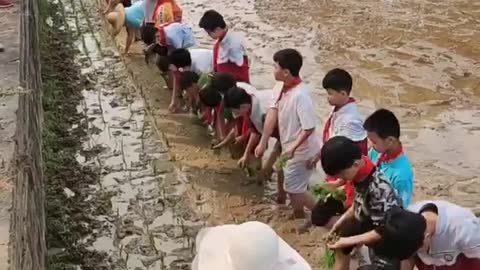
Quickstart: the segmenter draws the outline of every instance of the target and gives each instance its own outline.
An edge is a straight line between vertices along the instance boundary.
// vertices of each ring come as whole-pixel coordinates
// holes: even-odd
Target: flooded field
[[[288,47],[298,48],[305,57],[304,78],[314,90],[319,119],[324,119],[330,110],[320,83],[327,69],[340,66],[354,74],[354,94],[360,101],[361,109],[365,116],[376,108],[384,106],[393,109],[401,118],[404,144],[415,166],[416,180],[415,198],[444,198],[480,210],[480,159],[475,155],[480,147],[480,112],[479,108],[480,86],[480,3],[473,1],[334,1],[330,0],[296,1],[247,0],[234,2],[223,0],[214,1],[197,0],[181,2],[186,20],[192,24],[201,47],[211,48],[212,42],[196,25],[205,9],[216,9],[222,12],[235,29],[244,35],[251,62],[252,83],[261,90],[273,86],[272,54],[277,50]],[[91,249],[109,253],[116,269],[187,269],[193,254],[193,238],[201,226],[257,220],[271,224],[282,237],[302,254],[315,269],[321,269],[323,246],[320,242],[323,231],[319,228],[298,236],[295,221],[288,220],[287,211],[275,207],[272,184],[264,188],[252,184],[236,167],[226,150],[218,155],[209,150],[210,140],[204,128],[194,125],[188,115],[168,113],[169,94],[155,66],[146,66],[141,51],[141,44],[137,44],[130,56],[122,57],[115,46],[122,47],[124,32],[113,45],[106,31],[101,30],[101,18],[96,16],[94,0],[83,0],[64,3],[71,27],[77,29],[79,54],[76,59],[93,87],[81,91],[85,101],[77,108],[89,121],[84,152],[78,155],[78,161],[98,170],[100,181],[91,188],[110,194],[112,210],[109,214],[95,217],[105,225],[92,241]],[[312,181],[321,181],[321,171]]]

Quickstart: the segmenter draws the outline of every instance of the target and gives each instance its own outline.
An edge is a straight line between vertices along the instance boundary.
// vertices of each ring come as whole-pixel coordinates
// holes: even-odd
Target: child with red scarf
[[[307,85],[303,83],[300,77],[300,71],[303,64],[303,59],[300,53],[293,49],[284,49],[275,53],[273,59],[275,63],[275,69],[274,73],[275,79],[283,84],[283,88],[279,92],[267,113],[261,140],[255,151],[255,155],[258,157],[262,156],[268,143],[268,140],[274,131],[277,122],[282,151],[282,159],[287,160],[283,168],[284,180],[284,188],[290,199],[294,212],[294,217],[300,219],[305,217],[304,209],[313,209],[315,202],[312,196],[308,190],[309,182],[313,172],[312,168],[307,168],[306,163],[320,151],[320,139],[314,134],[317,122],[314,104],[310,95],[310,91]],[[300,229],[304,228],[305,224],[301,224]],[[306,222],[309,223],[309,217]]]
[[[368,154],[369,158],[374,162],[379,170],[385,175],[401,198],[404,207],[408,207],[410,203],[414,186],[413,182],[414,176],[412,167],[410,161],[403,151],[402,145],[400,139],[400,125],[398,120],[394,113],[385,109],[379,109],[372,114],[365,120],[364,127],[367,132],[368,138],[372,146]]]
[[[207,32],[210,37],[216,40],[213,50],[214,58],[214,72],[220,72],[232,74],[238,82],[244,82],[249,83],[249,61],[242,40],[239,35],[228,28],[224,20],[223,16],[213,9],[205,12],[198,25]]]
[[[352,88],[352,78],[348,72],[342,69],[336,68],[328,72],[323,79],[323,88],[327,91],[329,104],[334,106],[332,111],[324,125],[323,134],[323,143],[335,136],[344,136],[352,140],[360,147],[362,154],[366,156],[368,154],[367,145],[367,135],[363,127],[363,120],[359,112],[355,100],[350,96]],[[354,196],[353,185],[343,180],[328,175],[326,180],[329,186],[340,188],[344,188],[346,193],[346,203],[330,198],[325,202],[322,201],[318,202],[312,215],[316,215],[314,225],[321,226],[331,227],[334,221],[333,217],[341,214],[352,205]],[[309,166],[314,166],[320,158],[318,154]]]
[[[321,150],[321,165],[326,174],[345,180],[352,184],[354,188],[354,200],[352,204],[333,226],[331,231],[341,236],[334,244],[329,244],[329,248],[335,250],[335,264],[333,270],[348,270],[350,265],[350,255],[354,247],[364,245],[369,246],[377,257],[384,257],[391,254],[383,253],[389,250],[385,247],[390,243],[383,240],[383,232],[389,211],[402,206],[401,200],[390,183],[369,158],[363,155],[356,142],[343,136],[337,136],[326,141]]]

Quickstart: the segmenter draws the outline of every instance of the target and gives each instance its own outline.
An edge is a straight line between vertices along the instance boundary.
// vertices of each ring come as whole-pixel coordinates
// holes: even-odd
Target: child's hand
[[[332,244],[327,244],[328,248],[331,249],[338,249],[345,248],[357,245],[357,243],[353,242],[351,237],[341,237],[339,240]]]
[[[286,151],[282,156],[284,158],[288,160],[292,159],[294,156],[295,151],[294,149],[290,149]]]
[[[249,160],[249,156],[248,155],[244,155],[238,160],[237,165],[238,163],[239,167],[243,169],[244,168],[247,166]]]
[[[267,147],[266,143],[262,142],[260,142],[255,149],[255,156],[258,158],[262,157],[264,153],[265,152]]]
[[[168,108],[171,113],[175,113],[178,112],[178,105],[177,103],[172,101],[169,106],[169,108]]]

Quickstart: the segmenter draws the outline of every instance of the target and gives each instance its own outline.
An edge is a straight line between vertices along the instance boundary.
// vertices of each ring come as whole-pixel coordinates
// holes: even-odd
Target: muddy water
[[[77,59],[82,68],[82,72],[91,81],[92,89],[83,89],[84,103],[77,109],[89,119],[88,131],[88,139],[84,144],[84,150],[78,156],[78,160],[85,165],[94,167],[100,175],[100,180],[94,188],[111,196],[111,215],[96,217],[104,223],[93,238],[91,249],[106,252],[111,255],[111,265],[116,269],[185,269],[192,258],[193,240],[198,230],[204,223],[181,199],[186,190],[185,185],[187,180],[172,162],[167,146],[157,135],[145,107],[144,101],[129,77],[122,59],[113,45],[105,40],[100,27],[98,18],[92,16],[96,10],[96,3],[89,1],[75,1],[63,3],[70,28],[78,33],[77,47],[79,51]]]
[[[299,49],[305,57],[303,78],[314,90],[319,118],[324,120],[330,109],[320,84],[325,72],[334,67],[343,67],[354,75],[354,95],[359,99],[362,113],[366,116],[376,108],[385,107],[394,110],[401,119],[403,131],[403,142],[415,166],[417,190],[416,198],[433,197],[448,198],[469,207],[480,208],[480,201],[474,195],[480,193],[480,188],[474,187],[467,190],[463,186],[479,182],[480,160],[476,154],[480,146],[478,138],[480,126],[479,98],[480,94],[480,51],[477,45],[480,41],[480,3],[475,1],[322,1],[277,1],[267,0],[245,1],[218,1],[214,2],[199,0],[182,2],[187,12],[186,19],[196,24],[204,10],[213,8],[222,11],[233,28],[244,35],[252,62],[252,82],[261,89],[273,85],[272,54],[278,49],[292,47]],[[202,31],[197,29],[196,33],[203,46],[210,46],[211,42]]]
[[[415,166],[416,180],[416,198],[446,198],[463,205],[476,208],[480,207],[478,177],[480,161],[475,155],[480,147],[478,138],[480,112],[478,107],[479,89],[480,53],[478,49],[480,4],[474,1],[301,1],[248,0],[244,1],[214,1],[198,0],[182,2],[185,18],[195,26],[204,11],[211,8],[221,11],[234,28],[244,36],[252,63],[252,83],[260,89],[273,85],[271,57],[276,50],[294,46],[305,56],[304,79],[313,88],[319,118],[324,119],[330,109],[320,86],[323,76],[328,69],[339,66],[349,70],[354,76],[355,84],[354,95],[359,99],[362,112],[366,115],[377,107],[385,106],[395,111],[402,121],[404,144]],[[225,151],[218,157],[208,150],[209,140],[203,128],[193,126],[187,115],[169,115],[167,109],[169,96],[155,68],[146,66],[139,54],[139,45],[125,62],[134,81],[144,98],[144,105],[154,118],[150,123],[160,138],[167,138],[171,159],[176,160],[175,166],[181,168],[183,179],[188,183],[182,201],[187,204],[209,224],[218,224],[256,219],[269,223],[317,269],[321,269],[322,245],[318,243],[322,233],[319,229],[299,236],[295,232],[295,223],[288,220],[286,211],[274,208],[270,189],[263,189],[248,183]],[[195,27],[195,33],[202,47],[210,48],[213,44],[202,31]],[[121,36],[116,42],[124,43]],[[320,173],[314,180],[321,180]]]

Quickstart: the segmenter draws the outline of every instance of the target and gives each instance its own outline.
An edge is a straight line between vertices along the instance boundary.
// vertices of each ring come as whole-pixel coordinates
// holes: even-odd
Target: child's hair
[[[192,61],[190,53],[187,49],[181,48],[182,49],[177,49],[172,51],[169,56],[170,63],[174,65],[178,68],[183,68],[192,65]]]
[[[141,28],[141,37],[143,41],[146,45],[149,45],[154,43],[156,39],[156,34],[157,30],[154,25],[153,23],[147,23],[142,27]]]
[[[169,68],[170,62],[168,57],[160,55],[157,55],[156,60],[156,64],[159,69],[162,73],[165,73],[169,71]]]
[[[338,68],[336,68],[331,70],[324,76],[322,84],[324,89],[330,89],[338,92],[345,91],[349,95],[352,89],[352,78],[350,74],[346,71],[342,69]]]
[[[386,251],[391,251],[391,255],[401,260],[409,258],[417,252],[422,247],[424,240],[424,236],[426,228],[426,219],[420,214],[405,210],[399,207],[397,207],[389,210],[386,214],[385,225],[382,231],[382,242],[386,243],[391,247],[386,247]]]
[[[196,73],[192,71],[184,71],[186,72],[182,72],[182,75],[179,82],[181,90],[184,90],[191,87],[192,85],[197,83],[199,79],[199,75]]]
[[[222,100],[222,97],[220,93],[209,85],[199,91],[199,96],[200,102],[204,104],[207,107],[213,108],[219,106]]]
[[[223,17],[221,14],[214,10],[209,10],[204,13],[204,14],[200,20],[199,25],[199,27],[205,30],[210,32],[214,31],[218,28],[225,29],[226,27],[226,22],[225,22]]]
[[[362,154],[360,149],[358,145],[354,142],[346,137],[342,136],[336,136],[326,141],[321,150],[321,164],[325,173],[329,175],[335,176],[344,170],[349,168],[353,166],[354,162],[362,158]]]
[[[370,115],[365,121],[363,126],[366,131],[376,133],[380,138],[385,139],[388,137],[393,137],[399,140],[400,134],[400,125],[399,121],[393,112],[383,108],[379,109]]]
[[[290,74],[295,77],[299,77],[300,70],[303,64],[303,60],[302,56],[297,50],[293,49],[285,49],[278,51],[274,54],[273,59],[282,69],[285,69],[289,70]]]
[[[168,54],[168,48],[166,46],[162,46],[158,44],[154,44],[156,45],[153,47],[152,51],[158,55],[163,56],[167,56]]]
[[[250,104],[252,103],[252,99],[250,95],[242,88],[236,87],[234,87],[227,91],[227,92],[224,97],[224,103],[227,108],[239,109],[242,104]]]
[[[228,73],[215,73],[212,78],[211,83],[211,87],[223,94],[226,94],[228,90],[236,86],[236,81],[234,76]]]

